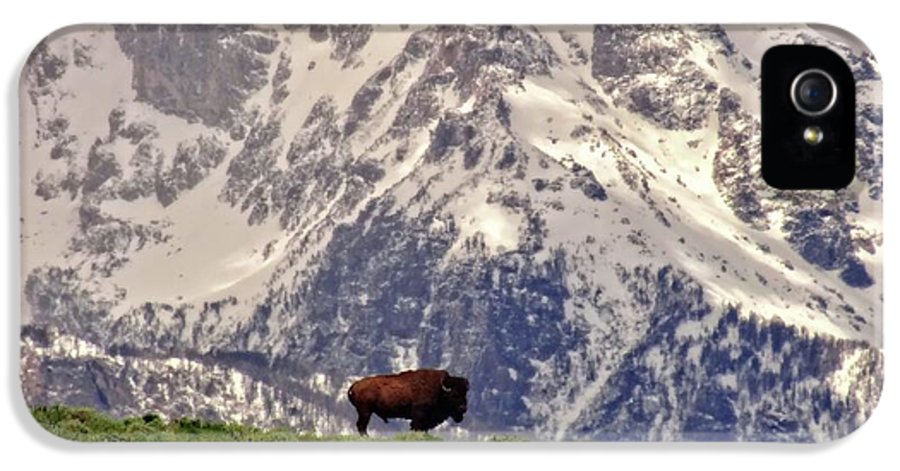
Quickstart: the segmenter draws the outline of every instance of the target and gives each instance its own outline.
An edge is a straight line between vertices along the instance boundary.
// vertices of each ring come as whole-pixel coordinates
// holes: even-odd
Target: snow
[[[845,398],[854,393],[851,388],[858,383],[860,374],[864,374],[859,369],[865,367],[864,356],[866,350],[858,349],[851,352],[843,359],[841,367],[834,373],[830,379],[830,384],[833,386],[836,393]]]
[[[732,390],[737,390],[737,375],[733,373],[729,373],[718,376],[716,379],[720,386]]]
[[[516,247],[518,243],[518,227],[520,223],[519,217],[496,205],[483,202],[479,204],[472,204],[471,209],[461,211],[463,215],[460,226],[461,230],[460,239],[470,237],[478,233],[484,236],[484,242],[487,248],[500,252]]]
[[[626,110],[611,105],[607,116],[597,116],[581,98],[585,92],[580,83],[594,83],[591,76],[573,76],[576,67],[567,68],[552,77],[525,78],[523,86],[505,95],[513,109],[513,127],[520,136],[540,151],[561,162],[571,159],[588,168],[607,189],[610,205],[619,208],[615,214],[566,198],[565,203],[571,220],[559,220],[552,214],[547,218],[554,243],[578,243],[590,234],[607,244],[607,252],[614,255],[614,260],[643,258],[640,253],[627,245],[627,231],[640,228],[656,249],[647,262],[661,263],[659,255],[667,257],[673,265],[688,269],[705,287],[716,305],[739,304],[745,307],[743,315],[754,313],[768,319],[778,317],[790,324],[842,338],[871,338],[872,332],[866,328],[858,332],[850,326],[847,319],[831,319],[805,306],[811,293],[832,300],[832,304],[841,305],[825,287],[844,294],[853,306],[867,306],[880,301],[868,291],[847,290],[836,272],[825,273],[807,262],[788,245],[776,222],[769,232],[748,231],[746,224],[739,220],[721,198],[712,178],[712,158],[708,157],[716,148],[715,133],[706,130],[717,123],[713,114],[706,129],[695,132],[663,130]],[[652,175],[650,195],[672,224],[671,229],[659,224],[648,211],[646,203],[622,183],[615,165],[616,155]],[[568,138],[574,126],[588,124],[593,128],[614,129],[615,122],[622,123],[619,148],[602,140],[596,145],[589,140]],[[720,73],[738,73],[736,64],[721,63],[717,66]],[[790,284],[760,284],[757,273],[769,280],[787,279]],[[613,102],[596,87],[591,91],[608,103]],[[627,216],[630,226],[616,225],[613,221]],[[784,270],[785,259],[798,269],[792,271]],[[696,149],[688,147],[687,142],[701,140]],[[767,254],[758,249],[763,244],[772,250]],[[632,151],[638,160],[625,156],[624,151]],[[592,213],[601,220],[595,222],[585,216]],[[607,287],[615,283],[607,280],[597,283]],[[701,57],[696,44],[691,55]],[[592,121],[584,120],[583,115],[595,115]],[[748,83],[743,79],[730,79],[737,83]],[[682,220],[680,215],[691,215],[690,219]],[[728,266],[724,274],[720,269],[721,265]],[[757,102],[754,97],[743,102]],[[710,259],[723,262],[714,264]]]
[[[310,381],[313,389],[323,394],[330,395],[334,392],[331,389],[329,380],[328,376],[323,373],[318,372],[311,375]]]
[[[251,226],[247,224],[247,215],[234,208],[218,202],[217,196],[225,177],[226,165],[220,165],[210,176],[163,211],[154,200],[144,200],[130,203],[118,201],[104,203],[103,208],[114,215],[135,215],[152,220],[157,218],[167,221],[172,229],[173,240],[166,244],[150,245],[131,256],[132,260],[116,274],[116,283],[127,290],[129,301],[136,303],[151,300],[175,304],[217,299],[232,295],[244,301],[259,291],[284,249],[287,235],[273,218],[259,225]],[[274,254],[265,259],[262,254],[265,245],[276,239]]]
[[[394,356],[392,360],[393,371],[403,371],[415,369],[420,367],[416,344],[412,342],[397,341],[393,348],[394,352]]]
[[[676,329],[675,333],[676,339],[686,339],[699,338],[711,332],[717,325],[719,317],[715,315],[708,315],[700,320],[688,320],[680,323]]]
[[[104,202],[101,209],[108,214],[134,223],[165,222],[173,240],[165,244],[149,244],[142,250],[128,255],[130,261],[115,275],[114,284],[126,290],[128,296],[114,311],[114,315],[147,301],[175,304],[195,303],[234,295],[247,305],[262,292],[267,281],[297,235],[284,232],[273,217],[258,226],[248,226],[246,214],[218,201],[218,194],[226,179],[227,160],[196,187],[183,193],[170,207],[164,208],[152,198],[129,202],[118,200]],[[127,122],[148,121],[163,131],[155,143],[171,161],[179,144],[205,134],[218,134],[222,142],[232,142],[223,133],[175,116],[162,114],[146,104],[135,102],[130,82],[121,78],[131,76],[131,63],[119,49],[111,30],[104,27],[89,33],[76,32],[77,39],[93,48],[99,58],[95,68],[84,69],[69,67],[65,79],[66,86],[79,92],[59,99],[59,110],[71,120],[70,131],[79,136],[82,146],[93,141],[99,129],[105,130],[108,111],[118,106],[125,110]],[[362,82],[385,63],[382,57],[391,57],[402,49],[410,32],[396,31],[368,44],[359,54],[361,63],[343,70],[340,62],[330,59],[331,44],[311,42],[307,35],[282,33],[283,48],[273,54],[272,69],[276,68],[281,50],[291,57],[294,71],[288,82],[290,94],[285,105],[283,128],[288,136],[299,128],[313,103],[326,91],[342,107],[347,106]],[[77,224],[77,203],[61,197],[47,202],[27,194],[23,196],[23,211],[37,216],[27,218],[23,227],[25,251],[24,271],[55,261],[65,250]],[[123,169],[127,172],[134,145],[118,139],[113,149]],[[249,99],[248,108],[267,106],[272,86],[268,85]],[[404,177],[411,169],[408,162],[392,175],[395,181]],[[263,247],[274,241],[274,252],[267,258],[262,257]],[[327,215],[326,211],[320,218],[309,223],[304,233],[319,225]],[[25,107],[26,122],[33,122],[34,107]],[[39,168],[61,166],[43,157]],[[89,95],[97,106],[83,106],[83,97]],[[310,71],[305,66],[312,60],[317,66]],[[237,150],[232,147],[228,153],[229,160]],[[382,192],[391,182],[390,178],[383,183]],[[101,290],[112,294],[112,285]]]
[[[57,104],[59,113],[69,118],[70,123],[69,132],[75,134],[81,142],[82,150],[86,151],[98,135],[98,130],[105,131],[109,111],[119,105],[133,102],[135,95],[129,80],[122,80],[122,77],[132,77],[132,64],[120,49],[115,39],[111,26],[99,26],[95,29],[91,27],[82,31],[73,30],[67,35],[51,42],[54,47],[69,49],[75,39],[93,49],[92,53],[94,67],[80,68],[71,64],[67,67],[65,77],[65,88]],[[60,51],[71,58],[70,50]],[[90,101],[90,106],[85,106],[85,100]]]
[[[595,84],[589,66],[568,66],[549,77],[526,77],[521,86],[507,92],[505,98],[512,108],[512,127],[521,140],[567,167],[574,161],[590,170],[607,191],[608,200],[601,203],[589,202],[576,193],[564,190],[553,196],[564,204],[566,212],[544,212],[550,233],[545,247],[565,246],[578,265],[569,267],[582,275],[569,277],[569,289],[584,286],[589,293],[600,287],[609,303],[630,298],[614,275],[613,264],[627,260],[629,264],[672,265],[686,270],[703,285],[713,310],[739,304],[743,316],[758,315],[840,338],[872,340],[872,329],[854,330],[845,318],[830,318],[805,306],[812,294],[823,297],[835,308],[842,303],[832,294],[839,291],[852,306],[877,306],[880,301],[873,290],[848,290],[836,272],[826,273],[805,261],[786,241],[777,219],[769,232],[748,231],[746,224],[737,219],[722,199],[712,177],[712,156],[718,144],[715,129],[718,117],[713,111],[705,128],[693,132],[664,130],[625,109],[612,105],[600,114],[584,100],[589,92],[611,105],[614,101],[595,85],[586,91],[583,84]],[[643,330],[640,313],[634,312],[629,319],[627,305],[619,304],[614,308],[625,323],[610,327],[600,307],[577,308],[571,299],[566,306],[567,318],[577,313],[593,325],[591,351],[605,362],[615,364],[618,358],[603,341],[603,333],[613,329],[626,346],[639,339]],[[714,68],[706,63],[709,52],[695,41],[689,56],[718,82],[730,84],[742,99],[744,108],[752,114],[758,114],[758,91],[750,73],[734,58],[715,57]],[[602,390],[608,374],[602,369],[593,383],[580,386],[580,393],[554,416],[558,439]],[[659,223],[648,209],[647,203],[623,183],[616,162],[626,162],[632,169],[651,177],[649,196],[672,224],[670,228]],[[711,315],[703,320],[680,325],[676,336],[699,336],[713,327],[719,316]],[[881,205],[863,197],[861,212],[872,219],[863,225],[879,230]],[[650,249],[646,252],[628,241],[628,234],[640,229]],[[593,128],[587,138],[573,139],[568,133],[582,124]],[[880,254],[860,256],[880,276]],[[552,33],[545,38],[561,53],[568,47]],[[582,47],[591,47],[590,33],[575,33]],[[531,173],[552,180],[556,175],[547,170],[533,169]],[[595,140],[599,129],[608,130],[610,138]],[[584,243],[590,236],[602,243],[598,248]],[[784,268],[785,260],[797,268],[792,272]],[[732,385],[734,378],[723,378],[724,385]],[[771,248],[767,254],[760,250],[761,245]],[[736,341],[736,331],[729,333],[731,341]],[[700,351],[690,351],[696,362]],[[539,413],[541,408],[531,404],[532,411]],[[874,337],[880,339],[880,324]],[[619,223],[626,217],[630,224]]]

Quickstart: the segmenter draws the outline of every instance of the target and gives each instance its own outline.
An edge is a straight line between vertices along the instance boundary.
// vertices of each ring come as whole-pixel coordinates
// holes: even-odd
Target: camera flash
[[[810,145],[817,145],[823,141],[824,134],[821,128],[817,126],[809,126],[804,129],[803,134],[803,138],[806,143]]]

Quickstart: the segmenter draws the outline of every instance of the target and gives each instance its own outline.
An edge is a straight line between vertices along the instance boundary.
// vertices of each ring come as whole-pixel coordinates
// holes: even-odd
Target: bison
[[[348,390],[348,398],[358,413],[357,428],[360,435],[367,436],[367,429],[370,417],[373,413],[387,423],[389,418],[411,419],[410,428],[415,431],[427,431],[441,424],[449,417],[457,423],[461,422],[467,410],[467,394],[470,386],[467,378],[451,376],[446,370],[420,369],[396,374],[367,377],[355,382]]]

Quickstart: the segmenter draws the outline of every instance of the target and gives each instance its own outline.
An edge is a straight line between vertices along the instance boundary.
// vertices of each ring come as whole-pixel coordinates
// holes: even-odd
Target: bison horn
[[[452,390],[452,389],[446,386],[442,380],[441,385],[441,387],[444,392],[451,392]]]

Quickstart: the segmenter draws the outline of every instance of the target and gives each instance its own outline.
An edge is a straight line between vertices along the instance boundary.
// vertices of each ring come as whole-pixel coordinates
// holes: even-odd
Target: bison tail
[[[347,396],[349,401],[352,405],[356,406],[354,391],[352,386],[348,389]]]

